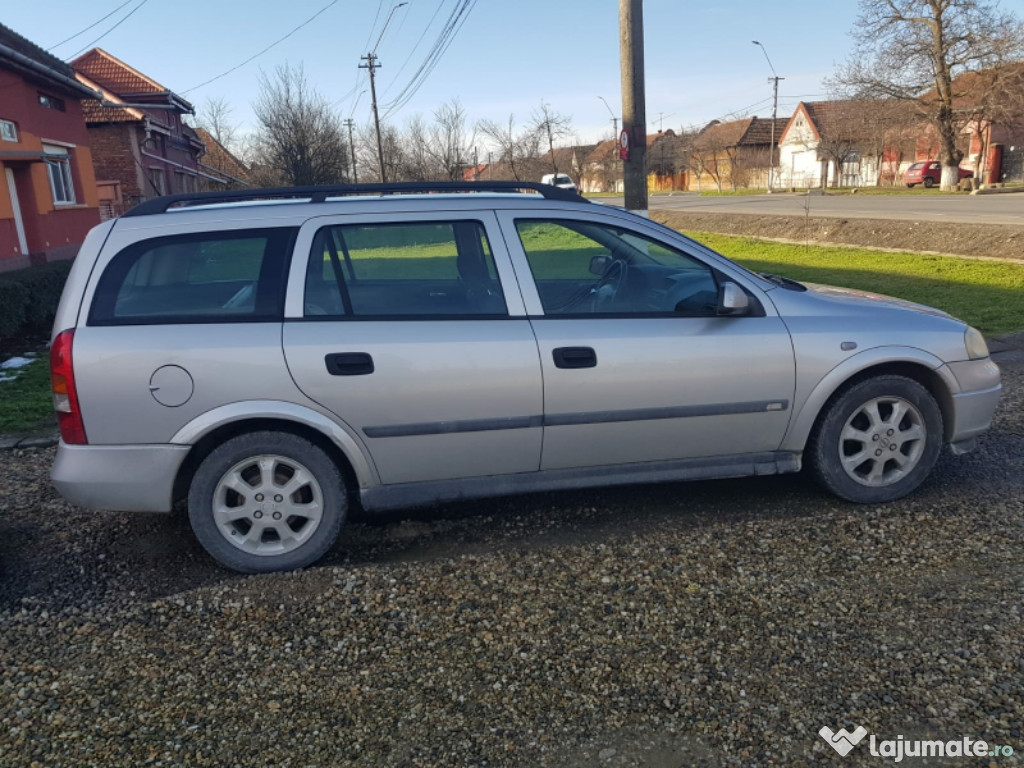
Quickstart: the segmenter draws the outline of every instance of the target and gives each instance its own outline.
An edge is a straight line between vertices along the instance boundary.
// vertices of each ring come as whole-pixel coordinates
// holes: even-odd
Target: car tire
[[[188,510],[191,526],[199,542],[213,558],[226,567],[244,573],[257,573],[292,570],[309,566],[321,558],[335,542],[346,515],[348,503],[344,481],[336,464],[323,450],[304,438],[288,433],[260,430],[225,441],[202,460],[192,480],[188,497]]]
[[[906,184],[907,188],[914,188],[915,184],[913,183],[908,183]]]
[[[858,503],[881,503],[901,498],[921,485],[937,461],[942,445],[943,423],[941,412],[933,396],[919,383],[904,376],[884,375],[860,381],[836,394],[821,413],[807,448],[808,466],[818,482],[836,496]]]
[[[926,188],[932,188],[935,184],[934,180],[930,177],[925,177],[923,183]]]

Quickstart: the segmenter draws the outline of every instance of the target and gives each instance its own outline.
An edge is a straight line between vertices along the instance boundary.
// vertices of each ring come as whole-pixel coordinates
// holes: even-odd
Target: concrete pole
[[[362,58],[368,64],[358,66],[368,69],[370,84],[372,104],[372,110],[374,118],[377,146],[379,165],[379,177],[381,183],[386,183],[386,173],[385,169],[377,101],[375,89],[375,70],[381,66],[377,62],[377,57],[372,51]]]
[[[621,85],[622,95],[622,115],[623,129],[629,134],[629,159],[623,162],[625,208],[644,216],[648,215],[646,124],[644,69],[643,19],[642,0],[619,0]]]
[[[358,184],[358,177],[356,161],[356,155],[354,145],[353,131],[354,125],[354,120],[350,118],[344,121],[345,125],[347,126],[350,146],[351,161],[352,169],[353,183]]]

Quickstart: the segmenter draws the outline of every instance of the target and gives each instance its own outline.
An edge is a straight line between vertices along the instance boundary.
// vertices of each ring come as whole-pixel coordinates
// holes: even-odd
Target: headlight
[[[964,340],[967,353],[970,359],[982,359],[989,356],[989,352],[986,341],[980,331],[972,327],[968,326],[964,335]]]

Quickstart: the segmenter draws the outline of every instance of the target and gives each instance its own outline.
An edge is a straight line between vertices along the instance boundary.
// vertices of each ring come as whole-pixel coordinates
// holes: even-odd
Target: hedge
[[[26,334],[47,334],[52,325],[65,281],[74,260],[63,260],[33,266],[13,272],[0,273],[0,339]]]

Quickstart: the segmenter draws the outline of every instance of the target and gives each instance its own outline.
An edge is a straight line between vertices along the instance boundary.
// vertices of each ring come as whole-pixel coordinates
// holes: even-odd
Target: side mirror
[[[600,277],[606,273],[613,260],[610,255],[600,255],[592,257],[592,258],[589,264],[589,272],[594,275]]]
[[[725,281],[718,288],[717,316],[743,316],[748,314],[750,310],[750,303],[747,294],[736,283]]]

